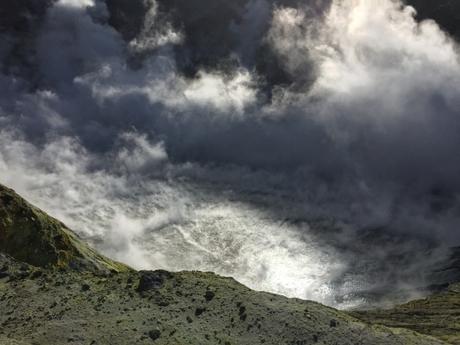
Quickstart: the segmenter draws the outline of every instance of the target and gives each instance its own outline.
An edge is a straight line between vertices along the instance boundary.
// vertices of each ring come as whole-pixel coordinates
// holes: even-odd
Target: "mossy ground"
[[[23,199],[12,190],[0,185],[0,251],[6,253],[19,260],[39,267],[71,267],[78,270],[106,270],[125,271],[129,269],[127,266],[113,261],[99,254],[81,241],[77,236],[61,222],[49,216]]]
[[[451,344],[460,345],[460,284],[453,284],[445,291],[420,300],[413,301],[389,310],[375,310],[356,312],[350,314],[368,322],[376,323],[393,327],[401,327],[414,330],[418,332],[434,336]]]
[[[4,339],[3,344],[25,344],[29,345],[94,344],[126,345],[131,344],[213,344],[234,345],[241,344],[306,345],[310,344],[373,345],[385,344],[392,345],[436,345],[444,342],[406,330],[367,325],[342,312],[314,303],[250,290],[232,279],[220,277],[211,273],[189,272],[176,273],[160,272],[131,272],[104,274],[66,270],[39,269],[18,262],[0,254],[0,267],[3,273],[0,279],[0,339]],[[139,283],[145,275],[153,277],[154,284],[139,292]]]

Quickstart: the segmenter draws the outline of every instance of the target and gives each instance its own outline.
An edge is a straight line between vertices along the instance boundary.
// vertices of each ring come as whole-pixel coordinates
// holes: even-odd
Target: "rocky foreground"
[[[77,236],[63,224],[29,204],[11,190],[0,186],[0,299],[0,344],[44,345],[63,344],[223,344],[290,344],[294,345],[321,344],[326,345],[431,344],[459,344],[460,293],[455,287],[431,299],[437,303],[413,302],[425,306],[412,313],[410,305],[404,306],[396,312],[373,312],[348,314],[313,302],[287,298],[267,293],[252,291],[234,280],[210,273],[192,272],[137,271],[99,255],[79,240]],[[418,320],[429,320],[431,328],[425,328]],[[393,328],[369,323],[370,321],[397,327]],[[444,296],[448,296],[444,303],[438,303]],[[410,329],[435,336],[423,335]]]

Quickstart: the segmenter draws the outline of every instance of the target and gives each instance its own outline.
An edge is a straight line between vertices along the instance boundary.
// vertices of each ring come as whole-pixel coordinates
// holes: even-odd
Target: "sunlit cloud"
[[[0,180],[66,223],[105,254],[141,269],[204,270],[232,276],[253,288],[317,301],[345,308],[373,302],[394,303],[394,296],[382,296],[382,301],[369,301],[366,297],[389,286],[407,289],[401,300],[418,295],[417,287],[429,285],[427,272],[442,260],[447,246],[458,244],[460,167],[456,149],[460,144],[460,69],[457,43],[443,32],[434,21],[416,22],[413,9],[391,0],[369,1],[336,0],[319,5],[274,3],[267,0],[250,0],[237,12],[239,20],[228,20],[228,35],[234,39],[223,43],[221,58],[199,61],[206,53],[186,42],[202,37],[188,37],[187,26],[176,23],[153,1],[146,2],[150,7],[141,21],[134,39],[127,41],[108,21],[110,14],[103,1],[61,0],[48,8],[34,42],[29,65],[19,65],[19,73],[1,73],[0,122]],[[11,46],[0,42],[1,64],[6,66]]]

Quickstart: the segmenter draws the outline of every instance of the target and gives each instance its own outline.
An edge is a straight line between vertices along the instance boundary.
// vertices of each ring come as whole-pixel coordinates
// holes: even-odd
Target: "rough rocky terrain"
[[[46,345],[61,344],[286,344],[370,344],[402,344],[427,345],[446,344],[442,340],[400,328],[389,328],[359,321],[346,313],[313,302],[287,298],[267,293],[253,291],[229,278],[220,277],[212,273],[149,271],[138,272],[101,256],[92,251],[61,223],[43,213],[23,200],[11,190],[0,187],[0,238],[1,242],[0,269],[0,344]],[[64,243],[58,238],[69,238]]]
[[[437,337],[451,344],[460,344],[460,284],[453,284],[444,291],[424,299],[413,301],[390,310],[375,310],[352,313],[355,316],[369,322],[385,325],[392,327],[401,327],[411,329],[419,332]]]
[[[13,190],[0,186],[0,252],[12,255],[18,260],[40,267],[70,268],[82,271],[125,271],[130,269],[126,266],[112,261],[100,255],[79,240],[77,236],[61,222],[48,216],[18,196]]]

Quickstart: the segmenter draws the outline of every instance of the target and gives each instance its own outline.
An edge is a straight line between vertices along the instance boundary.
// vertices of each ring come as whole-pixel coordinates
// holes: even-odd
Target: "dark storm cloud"
[[[129,31],[123,38],[109,23],[122,27],[128,23],[109,15],[122,7],[122,3],[110,2],[108,8],[101,2],[62,0],[49,7],[36,26],[33,54],[36,79],[32,84],[12,74],[2,76],[4,93],[9,96],[2,98],[3,122],[22,130],[34,141],[43,143],[48,136],[75,136],[87,150],[110,153],[121,134],[134,130],[145,134],[154,142],[163,142],[170,160],[177,162],[195,161],[204,164],[234,164],[256,169],[292,172],[301,169],[333,183],[351,179],[377,187],[389,183],[415,194],[442,193],[448,198],[459,190],[460,160],[456,151],[459,144],[460,74],[455,44],[433,23],[416,24],[411,9],[390,1],[377,5],[372,2],[355,4],[345,1],[330,4],[325,2],[289,3],[258,0],[217,4],[200,1],[193,6],[180,2],[167,4],[144,1]],[[257,72],[257,66],[275,60],[288,85],[266,84],[272,77]],[[183,75],[181,62],[199,60],[193,65],[199,69],[193,77]],[[128,63],[133,54],[140,58],[136,67]],[[229,68],[222,62],[232,57],[236,64]],[[271,56],[261,56],[259,52],[268,50]],[[212,17],[218,22],[203,23]],[[173,24],[165,24],[168,17]]]
[[[331,4],[325,2],[297,3],[269,2],[265,0],[243,1],[233,4],[222,3],[222,7],[203,1],[196,4],[167,4],[144,1],[144,16],[134,18],[143,23],[130,30],[138,34],[128,42],[108,23],[110,13],[103,2],[59,1],[49,8],[38,27],[34,42],[36,72],[39,84],[35,86],[12,76],[3,76],[4,88],[9,97],[2,97],[4,122],[23,130],[34,140],[52,135],[75,135],[88,150],[103,152],[111,151],[121,133],[133,130],[142,132],[155,142],[163,142],[170,159],[177,162],[195,161],[204,164],[235,164],[257,169],[284,171],[307,170],[332,182],[351,178],[368,183],[391,183],[418,193],[457,193],[459,186],[460,161],[456,149],[460,143],[459,99],[460,77],[456,47],[434,23],[416,24],[410,9],[391,2],[380,4],[378,10],[372,10],[373,3],[352,5],[348,2],[338,2],[327,12]],[[268,47],[272,56],[291,82],[283,86],[265,84],[269,78],[255,72],[265,57],[258,55],[258,50]],[[185,77],[176,62],[196,58],[205,63],[193,78]],[[221,70],[219,62],[234,56],[243,65]],[[131,54],[143,53],[142,63],[135,68],[128,63]],[[171,25],[156,25],[163,15],[171,19],[180,32]],[[199,24],[209,18],[212,12],[219,25]],[[207,66],[200,54],[212,57],[217,62]],[[110,1],[111,11],[121,5]],[[207,53],[217,45],[216,55]]]

